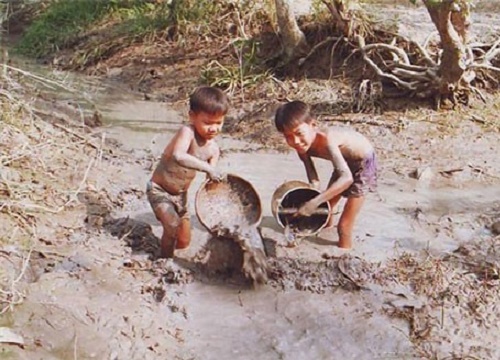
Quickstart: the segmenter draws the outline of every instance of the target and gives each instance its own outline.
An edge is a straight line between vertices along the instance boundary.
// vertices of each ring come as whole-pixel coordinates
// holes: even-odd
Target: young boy
[[[361,209],[367,191],[373,191],[376,186],[376,162],[374,149],[369,140],[358,132],[341,129],[329,129],[325,131],[318,129],[315,121],[311,116],[309,106],[300,101],[295,101],[279,106],[275,116],[275,126],[284,136],[289,146],[295,149],[305,167],[309,182],[314,188],[319,188],[319,178],[311,157],[323,158],[332,162],[334,171],[327,189],[298,209],[297,216],[311,216],[321,203],[328,201],[331,206],[331,213],[327,227],[333,227],[333,215],[334,209],[342,196],[348,198],[338,224],[339,247],[348,249],[352,247],[352,233],[356,217]]]
[[[183,249],[189,246],[191,238],[191,232],[189,216],[187,206],[187,191],[197,171],[205,172],[212,180],[221,180],[222,174],[215,169],[220,153],[219,147],[214,139],[220,132],[229,106],[226,94],[220,90],[212,87],[198,87],[190,97],[189,125],[183,125],[166,147],[147,187],[147,196],[157,218],[163,226],[163,234],[161,240],[161,257],[172,258],[174,254],[174,249]]]

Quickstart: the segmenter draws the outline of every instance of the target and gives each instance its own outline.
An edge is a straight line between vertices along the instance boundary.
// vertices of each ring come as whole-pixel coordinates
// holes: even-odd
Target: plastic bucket
[[[272,197],[271,210],[278,224],[284,228],[288,226],[292,230],[295,235],[302,236],[308,236],[316,234],[327,225],[330,214],[330,204],[327,202],[321,204],[318,209],[318,212],[309,217],[298,217],[294,216],[293,212],[306,202],[320,194],[320,191],[311,187],[308,183],[295,180],[293,181],[285,182],[276,189]],[[286,211],[287,209],[292,211]]]
[[[262,215],[262,210],[260,198],[252,184],[242,178],[235,175],[229,174],[225,180],[221,182],[217,182],[206,180],[197,191],[195,201],[195,210],[200,223],[211,232],[216,226],[222,225],[227,228],[232,228],[246,226],[256,226],[260,223]]]

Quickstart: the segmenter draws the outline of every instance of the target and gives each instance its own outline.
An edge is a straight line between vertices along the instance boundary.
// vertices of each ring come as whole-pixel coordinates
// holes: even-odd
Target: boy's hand
[[[227,175],[216,169],[212,169],[207,175],[213,181],[220,182],[224,180],[227,176]]]
[[[303,216],[308,217],[314,214],[315,211],[318,207],[318,205],[314,199],[311,200],[307,202],[299,208],[296,214],[296,216]]]

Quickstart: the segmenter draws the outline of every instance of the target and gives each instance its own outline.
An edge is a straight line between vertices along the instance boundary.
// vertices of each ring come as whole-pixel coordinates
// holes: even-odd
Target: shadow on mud
[[[85,222],[89,228],[102,229],[124,242],[131,247],[134,254],[149,254],[151,259],[155,259],[159,252],[159,240],[153,232],[150,224],[142,220],[134,219],[129,217],[113,218],[111,212],[113,204],[105,195],[96,193],[87,193],[79,195],[79,200],[87,206],[87,215]]]

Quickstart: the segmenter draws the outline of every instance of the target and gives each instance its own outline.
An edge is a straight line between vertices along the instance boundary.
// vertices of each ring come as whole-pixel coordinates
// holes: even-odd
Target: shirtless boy
[[[187,191],[197,171],[205,172],[210,179],[220,180],[222,175],[215,167],[219,159],[220,151],[218,146],[214,139],[220,133],[229,104],[226,94],[220,90],[212,87],[200,87],[190,96],[189,125],[183,125],[166,147],[147,187],[147,196],[157,218],[163,226],[163,234],[161,240],[161,257],[173,258],[174,249],[183,249],[189,246],[191,238],[191,230],[187,204]]]
[[[299,157],[304,164],[309,182],[314,187],[319,189],[319,178],[312,159],[316,157],[328,160],[333,164],[334,172],[326,190],[300,207],[297,216],[311,216],[321,203],[328,201],[332,207],[327,227],[333,227],[333,212],[341,197],[346,197],[347,199],[337,227],[339,239],[339,247],[348,249],[352,247],[352,234],[355,221],[364,201],[366,193],[375,189],[377,177],[376,161],[374,149],[369,140],[358,132],[345,129],[333,129],[322,130],[318,128],[315,121],[311,115],[309,106],[301,101],[295,101],[279,106],[275,116],[275,126],[284,136],[289,146],[296,150]]]

